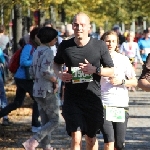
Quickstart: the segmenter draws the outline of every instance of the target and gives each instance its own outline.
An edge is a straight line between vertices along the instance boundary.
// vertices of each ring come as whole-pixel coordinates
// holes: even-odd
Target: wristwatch
[[[124,85],[125,83],[125,79],[123,79],[121,85]]]
[[[96,70],[96,74],[99,74],[101,72],[101,68],[99,67],[97,67]]]

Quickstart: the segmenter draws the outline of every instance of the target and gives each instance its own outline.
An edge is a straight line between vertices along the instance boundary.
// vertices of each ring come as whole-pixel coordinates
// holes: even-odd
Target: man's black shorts
[[[94,100],[90,99],[92,100],[82,101],[65,101],[63,106],[62,109],[62,114],[65,120],[66,124],[66,129],[70,137],[72,132],[81,131],[83,136],[85,133],[87,136],[92,138],[92,137],[96,136],[97,131],[100,129],[103,124],[104,120],[103,119],[103,107],[100,99],[98,100]]]

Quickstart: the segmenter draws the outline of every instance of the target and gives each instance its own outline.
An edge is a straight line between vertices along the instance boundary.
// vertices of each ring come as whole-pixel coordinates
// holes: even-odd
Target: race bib
[[[93,79],[92,74],[84,74],[83,71],[81,71],[79,67],[71,67],[72,77],[72,82],[73,84],[80,83],[89,82],[93,81]]]
[[[125,122],[125,112],[124,108],[110,107],[106,107],[106,120],[116,122]]]

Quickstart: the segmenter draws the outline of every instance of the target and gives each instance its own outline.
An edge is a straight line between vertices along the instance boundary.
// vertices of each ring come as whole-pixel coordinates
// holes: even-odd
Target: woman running
[[[129,112],[129,99],[127,87],[133,87],[137,86],[137,81],[135,76],[136,76],[133,68],[128,58],[128,57],[125,56],[119,53],[118,52],[118,43],[119,41],[117,36],[115,32],[113,31],[107,31],[101,38],[101,40],[105,41],[109,51],[114,64],[114,71],[115,73],[113,78],[107,77],[101,77],[101,91],[102,99],[104,110],[104,123],[102,128],[101,129],[104,139],[104,150],[123,150],[125,146],[125,137],[127,125],[127,123],[129,115],[128,110]]]

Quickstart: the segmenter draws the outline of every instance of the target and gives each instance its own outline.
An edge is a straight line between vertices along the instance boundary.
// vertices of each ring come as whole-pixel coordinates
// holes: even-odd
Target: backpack
[[[14,74],[15,74],[20,65],[20,56],[23,48],[19,49],[14,53],[9,62],[9,63],[8,67],[10,72]],[[31,44],[32,48],[32,51],[31,49],[30,55],[33,53],[34,49],[34,48]]]
[[[22,51],[22,47],[21,49],[19,49],[14,53],[9,62],[9,63],[8,67],[10,72],[12,73],[16,73],[16,72],[19,67],[20,63],[20,56]]]

